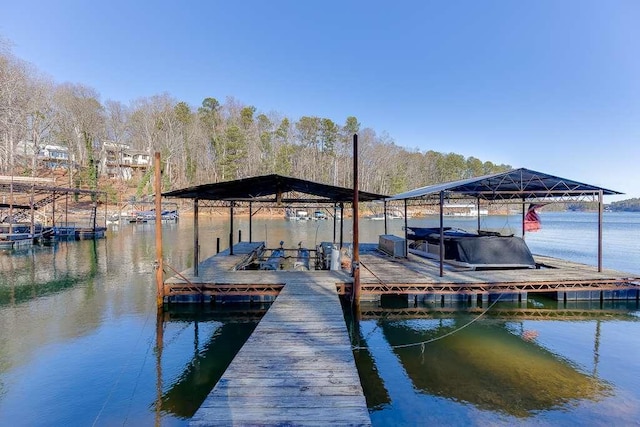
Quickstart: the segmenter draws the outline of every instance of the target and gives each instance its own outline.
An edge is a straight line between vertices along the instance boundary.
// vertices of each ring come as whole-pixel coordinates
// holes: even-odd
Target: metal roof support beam
[[[253,213],[252,206],[253,208],[252,202],[249,202],[249,241],[251,244],[252,240],[252,221]]]
[[[199,267],[198,269],[199,261],[199,217],[198,200],[196,197],[193,202],[194,220],[194,276],[198,277],[199,273]]]
[[[234,229],[233,224],[234,226],[234,202],[231,202],[230,207],[230,222],[229,243],[229,254],[233,256],[233,235]]]
[[[602,239],[603,235],[602,231],[603,219],[603,191],[601,188],[598,193],[598,272],[602,272]]]
[[[444,206],[444,191],[440,191],[439,198],[440,196],[439,213],[440,226],[439,247],[439,252],[440,257],[439,262],[439,274],[442,278],[444,274],[444,235],[443,216]]]
[[[408,219],[407,212],[408,214],[407,207],[407,201],[405,198],[404,203],[404,230],[405,250],[405,258],[408,258]]]

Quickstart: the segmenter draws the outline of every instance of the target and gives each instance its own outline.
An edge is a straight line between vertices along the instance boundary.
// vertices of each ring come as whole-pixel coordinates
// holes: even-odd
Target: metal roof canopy
[[[191,199],[233,201],[256,202],[295,203],[313,203],[324,204],[353,202],[353,189],[340,187],[274,174],[269,175],[259,176],[218,183],[205,184],[167,192],[162,194],[163,197],[187,198]],[[359,191],[359,199],[366,201],[381,200],[388,196]],[[287,193],[294,192],[315,196],[307,199],[291,197],[283,198]]]
[[[198,238],[198,213],[199,201],[203,200],[228,202],[230,210],[230,221],[229,252],[233,255],[233,229],[234,208],[237,202],[249,203],[249,241],[252,242],[252,206],[253,202],[266,203],[273,203],[278,207],[287,204],[331,204],[335,207],[339,202],[341,210],[344,203],[352,203],[354,199],[354,190],[275,174],[271,174],[230,181],[200,185],[162,193],[162,197],[194,199],[194,274],[198,276],[199,249]],[[366,192],[358,191],[358,198],[365,201],[384,200],[387,196]],[[343,233],[343,215],[340,215],[340,247],[342,247]],[[334,215],[334,239],[336,230],[336,220]],[[311,196],[307,198],[295,196],[299,194]]]
[[[602,237],[603,195],[614,195],[623,193],[523,168],[519,168],[505,172],[428,186],[401,193],[386,199],[385,203],[389,201],[400,200],[404,201],[405,209],[409,200],[420,201],[436,200],[440,208],[440,276],[443,276],[444,252],[444,246],[443,211],[445,198],[455,197],[460,198],[476,198],[478,205],[478,229],[480,229],[479,205],[481,200],[504,203],[522,203],[522,238],[525,234],[525,203],[541,202],[598,201],[598,272],[602,271]],[[405,245],[407,240],[407,232],[405,228]]]
[[[594,201],[601,190],[603,195],[609,195],[624,194],[619,192],[523,168],[519,168],[510,171],[456,181],[423,187],[395,195],[384,200],[413,200],[434,198],[442,192],[460,197],[475,198],[485,200],[506,202],[512,200],[520,203],[524,200],[549,201],[561,201],[581,199],[592,196]]]

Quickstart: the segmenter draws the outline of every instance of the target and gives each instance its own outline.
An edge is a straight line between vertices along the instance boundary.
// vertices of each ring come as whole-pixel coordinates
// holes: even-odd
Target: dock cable
[[[456,333],[471,325],[482,317],[500,300],[503,295],[504,294],[500,293],[497,299],[490,304],[485,310],[467,323],[441,336],[429,339],[424,341],[413,343],[394,345],[389,346],[393,349],[408,348],[408,347],[421,346],[421,351],[424,352],[425,346],[427,344],[443,339]],[[368,350],[374,347],[362,346],[352,346],[352,350]],[[378,325],[366,336],[369,337],[373,331],[375,331],[378,326]]]

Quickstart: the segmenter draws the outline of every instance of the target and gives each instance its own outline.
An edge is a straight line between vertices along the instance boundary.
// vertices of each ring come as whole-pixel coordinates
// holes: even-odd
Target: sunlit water
[[[126,224],[110,230],[105,240],[66,242],[0,255],[0,425],[50,426],[67,425],[185,425],[257,323],[266,307],[229,307],[206,311],[191,307],[172,311],[158,320],[155,311],[154,229],[152,224]],[[425,305],[423,314],[408,319],[388,314],[349,323],[354,342],[362,348],[355,352],[374,425],[497,425],[518,424],[547,425],[630,425],[640,420],[640,322],[636,303],[586,304],[560,308],[555,317],[542,314],[556,311],[557,303],[541,300],[540,316],[508,314],[509,304],[498,304],[484,315],[464,309],[443,311]],[[597,215],[590,213],[542,213],[543,229],[525,237],[533,252],[597,265]],[[605,213],[603,266],[640,275],[640,215]],[[292,222],[255,219],[251,239],[295,247],[299,242],[308,247],[334,238],[333,221]],[[189,218],[178,224],[164,225],[164,252],[167,263],[179,270],[193,266],[193,229]],[[228,246],[229,232],[226,219],[200,219],[201,260],[215,253],[218,237],[222,250]],[[482,217],[481,228],[518,231],[519,216]],[[384,231],[383,221],[361,221],[361,242],[375,242]],[[447,218],[447,225],[473,229],[476,220]],[[390,222],[387,232],[402,235],[403,220]],[[244,216],[237,219],[245,241],[249,236],[248,220]],[[410,219],[410,225],[436,225],[436,218]],[[342,231],[344,242],[353,240],[348,222]],[[335,229],[336,241],[340,238],[340,226]]]

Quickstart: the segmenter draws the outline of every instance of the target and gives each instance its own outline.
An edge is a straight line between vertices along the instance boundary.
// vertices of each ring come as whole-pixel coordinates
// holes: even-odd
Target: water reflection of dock
[[[600,400],[611,393],[610,386],[596,377],[579,371],[576,367],[536,343],[510,331],[503,321],[490,320],[460,328],[469,320],[463,316],[453,316],[445,320],[400,322],[379,320],[376,326],[389,346],[385,349],[370,349],[375,353],[381,351],[392,351],[415,388],[425,393],[463,403],[470,403],[481,409],[501,412],[519,418],[527,418],[541,411],[560,407],[581,400]],[[425,345],[406,346],[406,343],[429,342]],[[448,335],[445,341],[436,338]]]

